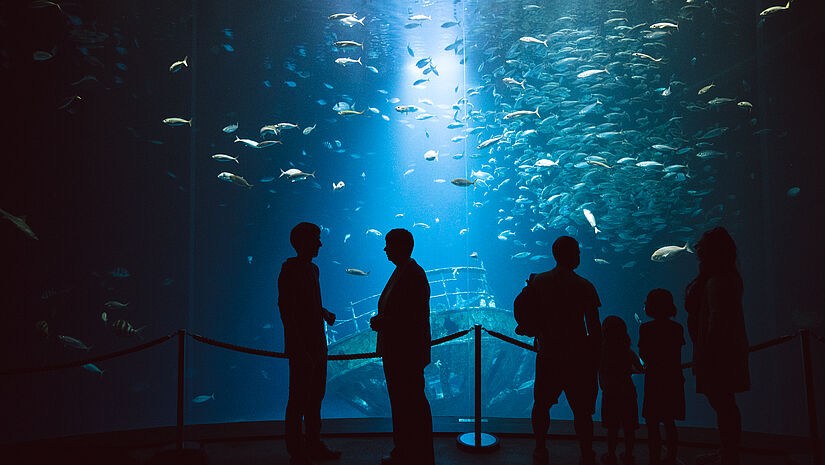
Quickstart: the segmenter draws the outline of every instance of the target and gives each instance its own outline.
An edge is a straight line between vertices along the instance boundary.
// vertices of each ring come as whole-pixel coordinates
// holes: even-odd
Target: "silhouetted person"
[[[550,424],[549,408],[557,402],[563,390],[574,414],[574,425],[580,444],[582,458],[581,463],[587,465],[595,463],[592,447],[593,431],[593,417],[598,389],[597,377],[601,347],[601,328],[597,310],[601,304],[596,290],[590,282],[573,271],[580,263],[578,242],[570,236],[561,236],[553,243],[552,252],[557,264],[553,269],[535,276],[527,286],[534,286],[537,315],[538,334],[536,338],[536,376],[534,386],[534,405],[532,411],[532,422],[536,443],[533,458],[534,464],[547,464],[549,455],[544,442]]]
[[[642,367],[638,357],[630,348],[630,339],[625,322],[617,316],[609,316],[602,322],[603,336],[603,348],[598,380],[602,390],[602,424],[608,431],[608,452],[601,457],[602,462],[608,465],[617,465],[616,451],[619,429],[624,430],[625,450],[620,456],[623,463],[627,465],[635,465],[635,458],[633,454],[635,439],[635,431],[638,427],[638,408],[636,388],[631,378],[632,373],[641,371]]]
[[[685,343],[683,326],[671,319],[677,314],[671,293],[665,289],[653,289],[647,296],[645,303],[645,313],[654,320],[643,324],[639,328],[639,347],[640,355],[645,364],[644,396],[642,413],[647,425],[650,463],[654,465],[661,463],[661,438],[659,428],[660,423],[665,425],[667,453],[664,463],[671,465],[676,465],[678,438],[675,420],[685,420],[685,405],[684,382],[681,366],[681,348]]]
[[[298,256],[287,259],[283,264],[278,279],[278,304],[284,329],[285,351],[288,357],[289,369],[289,394],[285,415],[285,433],[287,450],[290,456],[290,465],[301,465],[312,464],[311,460],[338,459],[341,452],[330,450],[321,440],[321,406],[325,391],[327,368],[327,346],[324,328],[324,320],[330,325],[334,324],[335,315],[322,307],[318,268],[311,260],[316,257],[321,246],[319,226],[303,222],[295,226],[290,233],[290,242]],[[302,437],[302,419],[306,430],[306,438]]]
[[[424,368],[430,363],[430,348],[431,342],[429,306],[430,290],[425,272],[411,257],[414,243],[412,234],[404,229],[393,229],[385,235],[387,257],[396,267],[385,287],[378,302],[378,314],[370,319],[370,327],[377,332],[377,352],[383,359],[383,365],[391,407],[394,447],[390,455],[381,460],[382,464],[398,464],[433,465],[434,459],[431,410],[425,394]]]
[[[748,355],[748,341],[746,333],[742,300],[743,294],[743,282],[736,266],[737,252],[735,243],[727,231],[720,226],[704,233],[695,248],[699,262],[699,275],[687,286],[685,305],[688,315],[688,329],[694,345],[696,392],[705,394],[716,413],[722,448],[721,465],[739,465],[739,445],[741,437],[741,415],[735,400],[735,393],[750,390]]]

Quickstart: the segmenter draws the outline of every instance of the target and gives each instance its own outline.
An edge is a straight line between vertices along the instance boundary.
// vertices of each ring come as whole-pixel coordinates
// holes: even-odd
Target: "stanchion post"
[[[481,432],[482,419],[481,410],[481,364],[482,360],[481,353],[481,325],[474,325],[475,368],[474,405],[474,431],[471,433],[466,433],[460,434],[457,438],[457,444],[458,448],[464,451],[478,453],[492,452],[498,449],[500,445],[498,439],[491,434]]]
[[[185,341],[186,333],[184,329],[177,332],[178,340],[178,378],[177,401],[177,413],[176,436],[176,448],[179,452],[183,449],[184,431],[184,386],[185,379],[184,375],[185,365]]]
[[[474,399],[475,406],[474,411],[475,420],[474,423],[474,431],[475,435],[474,440],[474,444],[477,446],[481,444],[481,428],[482,424],[481,413],[481,358],[481,325],[474,325],[475,361],[474,375],[475,380]]]
[[[804,376],[807,404],[809,427],[811,452],[813,465],[822,465],[822,451],[819,444],[819,438],[818,425],[814,384],[810,345],[810,331],[804,328],[800,333],[803,363]]]

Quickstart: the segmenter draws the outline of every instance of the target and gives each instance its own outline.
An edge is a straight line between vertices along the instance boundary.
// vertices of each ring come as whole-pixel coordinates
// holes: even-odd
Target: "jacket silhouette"
[[[411,257],[408,262],[396,268],[385,287],[379,300],[378,312],[381,322],[377,337],[377,353],[384,358],[384,363],[396,363],[422,369],[430,363],[430,352],[431,336],[429,314],[430,289],[425,272]]]

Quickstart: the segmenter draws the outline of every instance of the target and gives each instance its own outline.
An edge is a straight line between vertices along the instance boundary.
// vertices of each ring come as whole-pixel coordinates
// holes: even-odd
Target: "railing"
[[[187,335],[198,342],[238,352],[261,356],[286,359],[285,353],[256,349],[233,344],[209,338],[182,330],[176,332],[130,348],[82,360],[36,367],[2,370],[0,375],[9,376],[45,372],[76,367],[111,359],[138,352],[158,345],[176,337],[178,338],[178,381],[177,404],[176,446],[179,450],[183,448],[184,436],[185,352]],[[795,334],[779,337],[750,347],[748,352],[756,352],[800,338],[809,428],[810,449],[814,465],[822,465],[822,452],[819,442],[818,423],[810,344],[811,336],[825,345],[825,338],[804,329]],[[436,346],[465,336],[474,330],[475,346],[475,399],[474,426],[475,444],[481,444],[481,369],[481,330],[493,337],[526,350],[537,351],[533,346],[495,331],[482,328],[480,324],[473,327],[433,340],[430,345]],[[374,352],[365,353],[330,355],[328,360],[348,360],[378,358],[378,354]],[[682,369],[691,368],[694,362],[682,363]]]

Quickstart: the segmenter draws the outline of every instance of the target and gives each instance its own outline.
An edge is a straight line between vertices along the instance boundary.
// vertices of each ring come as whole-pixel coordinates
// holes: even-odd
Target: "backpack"
[[[513,308],[514,316],[518,326],[515,329],[515,334],[524,336],[533,337],[538,336],[540,327],[538,309],[538,293],[536,288],[532,284],[535,274],[531,273],[527,280],[527,284],[518,295],[514,301]]]

